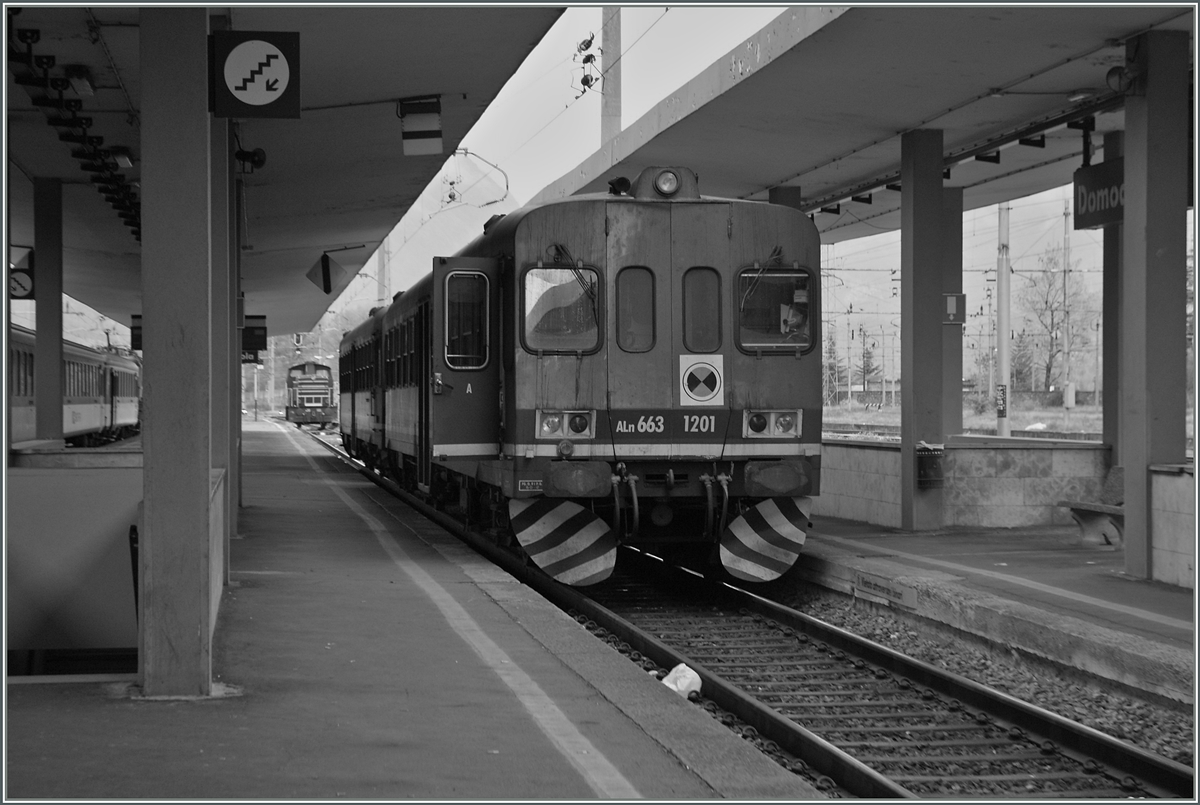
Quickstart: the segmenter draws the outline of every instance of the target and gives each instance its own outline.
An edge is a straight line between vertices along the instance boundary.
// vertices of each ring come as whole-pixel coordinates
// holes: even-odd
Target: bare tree
[[[1031,356],[1031,362],[1039,368],[1045,390],[1059,383],[1062,374],[1065,343],[1070,342],[1072,355],[1087,347],[1088,341],[1085,335],[1094,319],[1098,306],[1077,272],[1078,263],[1074,260],[1064,280],[1061,248],[1048,247],[1038,259],[1041,268],[1031,272],[1016,272],[1022,281],[1014,294],[1016,303],[1033,324],[1031,336],[1035,340],[1047,345],[1042,355]],[[1071,338],[1066,331],[1069,325]]]

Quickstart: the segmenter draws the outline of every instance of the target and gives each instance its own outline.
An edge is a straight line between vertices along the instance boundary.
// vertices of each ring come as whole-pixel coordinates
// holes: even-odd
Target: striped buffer
[[[723,567],[733,576],[746,581],[759,582],[771,581],[778,578],[794,564],[805,542],[812,502],[810,497],[773,498],[762,501],[732,521],[722,533],[720,541],[720,556]]]
[[[605,580],[610,576],[615,566],[617,542],[611,527],[592,512],[568,500],[541,497],[509,501],[509,514],[513,530],[520,545],[537,566],[557,581],[574,586],[584,586]]]

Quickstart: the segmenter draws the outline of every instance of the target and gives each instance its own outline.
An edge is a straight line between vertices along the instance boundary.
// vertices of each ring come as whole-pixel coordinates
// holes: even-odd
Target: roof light
[[[672,171],[668,170],[664,170],[657,175],[654,182],[655,187],[658,192],[665,196],[670,196],[674,194],[678,191],[680,183],[678,175]]]

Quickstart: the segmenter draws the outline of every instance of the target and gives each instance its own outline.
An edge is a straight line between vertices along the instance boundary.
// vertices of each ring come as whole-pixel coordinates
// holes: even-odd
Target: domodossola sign
[[[1125,193],[1123,159],[1117,158],[1078,169],[1074,174],[1074,204],[1075,218],[1074,229],[1090,229],[1123,222]]]

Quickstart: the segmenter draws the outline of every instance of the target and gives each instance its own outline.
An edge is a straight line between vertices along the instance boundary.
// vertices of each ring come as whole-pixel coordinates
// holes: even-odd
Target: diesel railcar
[[[330,367],[309,361],[289,368],[286,380],[286,393],[285,418],[300,428],[306,425],[315,425],[319,430],[338,425],[338,412],[335,400],[333,374]]]
[[[140,407],[141,397],[140,362],[134,355],[96,349],[64,340],[61,365],[63,389],[62,411],[64,440],[71,446],[95,446],[134,435],[140,430],[141,414]],[[36,439],[37,412],[34,385],[34,355],[37,332],[15,324],[10,326],[8,344],[8,377],[11,403],[10,412],[12,444]]]
[[[646,168],[634,181],[613,180],[609,193],[582,195],[519,210],[488,222],[483,234],[452,257],[434,258],[433,270],[345,336],[340,346],[341,434],[348,451],[408,489],[500,536],[510,535],[538,567],[567,584],[594,584],[612,573],[618,543],[654,549],[703,545],[736,579],[772,581],[793,565],[805,538],[812,495],[819,494],[822,413],[819,236],[812,221],[796,209],[760,202],[701,197],[695,173],[681,166]]]

